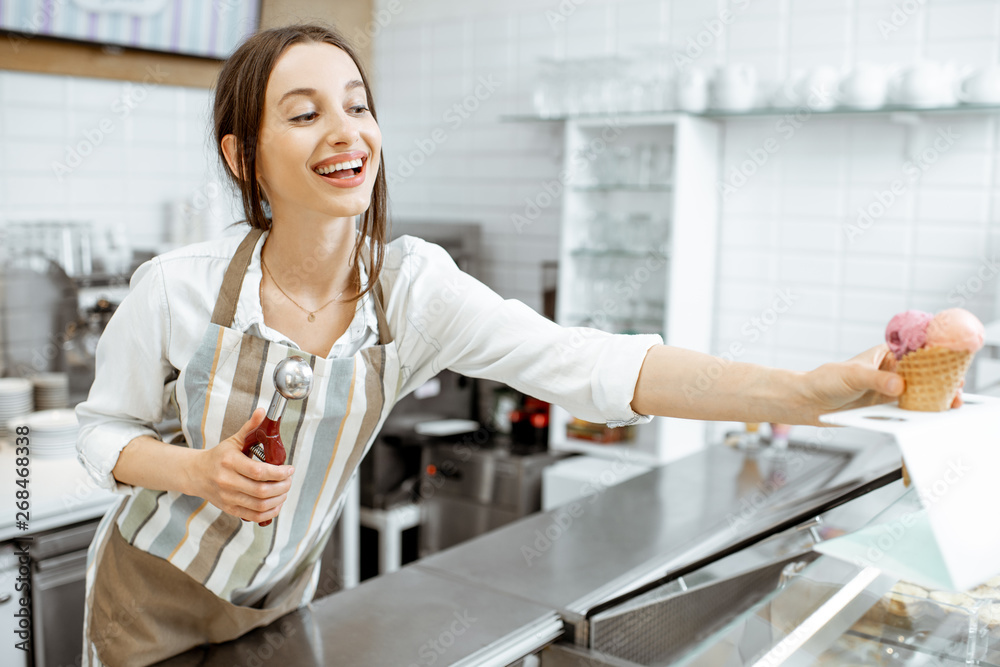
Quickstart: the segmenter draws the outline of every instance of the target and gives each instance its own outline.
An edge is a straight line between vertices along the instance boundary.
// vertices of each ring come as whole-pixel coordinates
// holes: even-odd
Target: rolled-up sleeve
[[[427,365],[415,364],[404,386],[404,393],[446,368],[468,376],[497,380],[529,395],[563,407],[573,415],[584,420],[616,426],[648,422],[653,417],[636,413],[630,407],[640,369],[650,347],[664,342],[658,334],[613,334],[587,327],[563,327],[542,316],[517,299],[504,299],[472,276],[460,270],[442,247],[414,238],[402,266],[408,280],[405,335],[400,340],[402,356],[422,360]]]
[[[153,425],[162,421],[164,410],[164,386],[173,369],[167,359],[169,340],[169,315],[162,270],[158,260],[154,259],[140,267],[132,278],[130,291],[108,323],[97,347],[95,379],[87,400],[76,407],[80,429],[77,443],[78,459],[99,486],[124,494],[132,494],[134,487],[117,481],[112,473],[122,449],[133,439],[142,435],[159,436]]]

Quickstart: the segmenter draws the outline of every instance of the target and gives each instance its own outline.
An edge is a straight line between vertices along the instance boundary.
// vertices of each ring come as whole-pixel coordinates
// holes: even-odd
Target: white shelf
[[[707,352],[711,346],[717,240],[718,196],[715,190],[719,145],[719,123],[685,114],[642,114],[626,117],[591,117],[566,120],[564,131],[564,173],[568,175],[563,197],[556,321],[565,326],[592,326],[616,333],[656,332],[662,335],[666,344]],[[629,444],[602,445],[566,437],[566,425],[572,417],[564,410],[553,405],[550,429],[550,448],[651,464],[667,463],[706,446],[707,426],[704,422],[656,417],[652,422],[636,426],[637,442]],[[607,248],[637,234],[649,241],[644,249],[615,250]],[[602,179],[622,182],[598,186]],[[638,187],[630,183],[657,183]]]

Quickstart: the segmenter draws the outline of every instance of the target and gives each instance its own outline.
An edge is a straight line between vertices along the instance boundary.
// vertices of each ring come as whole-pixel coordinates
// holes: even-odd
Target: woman
[[[349,46],[329,29],[297,25],[259,33],[244,43],[222,68],[215,95],[214,130],[221,158],[239,190],[251,232],[243,239],[223,239],[172,251],[143,265],[99,345],[96,378],[88,400],[79,406],[81,461],[99,483],[124,495],[105,517],[89,552],[83,664],[143,665],[204,643],[227,641],[308,603],[317,587],[318,557],[343,503],[345,489],[394,402],[443,369],[505,382],[526,393],[564,406],[580,418],[620,425],[648,421],[653,416],[816,424],[819,414],[898,396],[902,379],[879,369],[887,351],[882,345],[848,362],[829,364],[807,374],[771,369],[664,346],[659,335],[626,336],[557,326],[514,300],[505,300],[457,268],[441,247],[407,236],[386,245],[386,189],[380,135],[368,81]],[[276,467],[242,455],[243,438],[262,420],[275,364],[294,353],[307,357],[315,375],[309,398],[290,402],[281,424],[289,464]],[[719,378],[707,391],[691,391],[703,372]],[[153,427],[178,417],[179,434],[161,433]]]

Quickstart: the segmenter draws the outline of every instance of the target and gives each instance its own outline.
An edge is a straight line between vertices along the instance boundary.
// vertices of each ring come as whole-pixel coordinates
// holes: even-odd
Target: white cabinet
[[[661,333],[666,344],[710,352],[716,272],[718,197],[716,187],[720,129],[715,121],[677,113],[566,120],[559,284],[556,312],[557,323],[567,326],[589,326],[616,333]],[[704,422],[656,417],[648,424],[634,426],[634,439],[626,444],[599,444],[566,435],[571,416],[559,406],[551,406],[550,447],[555,450],[582,452],[646,463],[667,462],[704,447],[706,434]]]

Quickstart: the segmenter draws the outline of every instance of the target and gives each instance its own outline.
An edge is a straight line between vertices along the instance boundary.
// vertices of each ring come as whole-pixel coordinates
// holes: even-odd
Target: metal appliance
[[[421,471],[421,448],[429,441],[417,435],[414,428],[417,423],[440,419],[468,419],[479,421],[480,382],[474,378],[468,378],[448,370],[444,370],[423,386],[399,401],[394,407],[361,465],[360,474],[361,505],[375,509],[386,509],[396,504],[413,500],[413,489]],[[444,223],[421,220],[393,220],[392,238],[411,235],[444,247],[462,271],[478,277],[480,226],[474,223]]]
[[[56,667],[77,664],[82,648],[82,640],[87,550],[96,532],[100,519],[40,533],[29,542],[34,656],[34,667]]]
[[[414,501],[415,487],[421,473],[422,448],[434,441],[416,433],[416,425],[422,422],[443,419],[470,419],[478,421],[478,405],[479,396],[477,380],[444,369],[423,387],[399,401],[395,406],[361,465],[360,474],[361,505],[377,509],[387,509],[399,503]]]
[[[23,593],[18,591],[19,561],[12,543],[0,545],[0,632],[6,639],[0,646],[0,664],[10,667],[28,667],[30,654],[16,647],[16,643],[22,641],[16,633],[19,629],[19,619],[13,614],[21,608],[20,601]]]
[[[76,286],[60,266],[48,258],[33,253],[5,259],[0,269],[0,340],[3,344],[3,366],[7,375],[25,377],[38,373],[64,370],[63,346],[66,326],[76,320]]]
[[[542,473],[544,468],[569,455],[561,452],[544,452],[523,455],[512,453],[510,437],[496,434],[482,445],[482,438],[470,436],[451,442],[432,445],[424,448],[423,466],[424,475],[419,488],[422,505],[422,518],[419,553],[422,558],[541,510]]]

